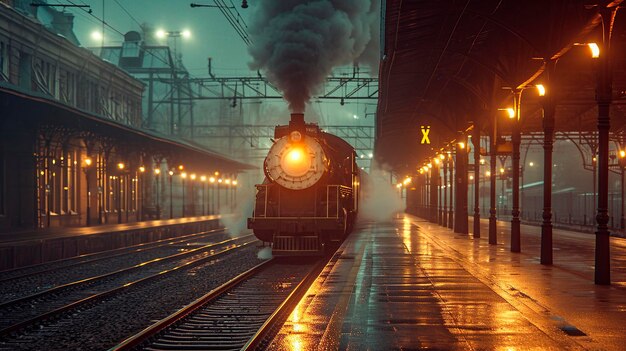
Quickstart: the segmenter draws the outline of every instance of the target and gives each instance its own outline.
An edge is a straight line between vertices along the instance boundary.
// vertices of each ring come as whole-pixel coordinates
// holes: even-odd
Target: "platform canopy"
[[[4,116],[22,116],[19,120],[4,121],[7,123],[28,125],[45,131],[46,128],[56,128],[62,133],[81,134],[107,140],[119,146],[123,145],[125,149],[144,152],[153,156],[167,158],[172,157],[182,164],[195,165],[200,168],[218,169],[223,172],[232,173],[248,170],[257,169],[257,167],[236,161],[226,156],[208,149],[197,143],[147,129],[137,128],[106,117],[64,104],[50,96],[39,92],[27,91],[16,86],[0,82],[0,107],[2,111],[1,122]]]
[[[520,121],[523,133],[542,132],[541,99],[534,88],[534,84],[544,84],[556,101],[556,131],[591,132],[596,131],[597,105],[595,98],[597,67],[588,43],[602,43],[602,22],[599,11],[617,7],[622,1],[527,0],[523,1],[506,0],[426,1],[387,0],[385,5],[383,54],[380,73],[380,94],[377,125],[377,157],[399,172],[414,171],[418,163],[456,138],[474,122],[484,135],[491,134],[495,120],[501,133],[510,133],[510,123],[502,109],[513,105],[512,88],[523,89]],[[612,25],[611,55],[613,84],[613,102],[611,108],[611,131],[614,135],[622,133],[625,127],[626,63],[626,20],[618,10]],[[428,143],[424,143],[422,129],[428,129]]]

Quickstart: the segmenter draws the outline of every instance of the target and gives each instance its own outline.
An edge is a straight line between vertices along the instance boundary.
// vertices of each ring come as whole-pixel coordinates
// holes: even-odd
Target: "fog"
[[[401,198],[400,194],[391,181],[389,172],[385,167],[372,162],[371,172],[365,176],[362,182],[362,189],[361,200],[358,219],[361,220],[383,222],[392,220],[395,214],[405,210],[405,203]]]

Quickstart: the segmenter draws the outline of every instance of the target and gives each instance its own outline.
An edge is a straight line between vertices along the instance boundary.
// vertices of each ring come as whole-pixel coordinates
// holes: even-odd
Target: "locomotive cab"
[[[271,243],[274,255],[317,255],[332,251],[342,242],[353,227],[358,205],[359,171],[354,150],[347,142],[333,135],[321,131],[316,124],[305,124],[303,114],[292,114],[292,118],[288,126],[276,126],[275,131],[275,140],[264,162],[265,179],[263,184],[256,185],[257,191],[252,217],[248,219],[248,226],[260,240]]]

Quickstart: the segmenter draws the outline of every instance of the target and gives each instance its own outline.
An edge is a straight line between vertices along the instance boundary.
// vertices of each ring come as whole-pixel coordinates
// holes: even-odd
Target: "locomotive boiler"
[[[323,131],[315,124],[305,124],[304,115],[293,113],[289,125],[275,127],[274,142],[264,161],[265,178],[262,184],[256,185],[256,197],[252,217],[248,219],[248,226],[260,240],[271,243],[273,255],[318,255],[334,252],[354,226],[359,204],[360,182],[360,170],[356,162],[355,149],[343,139]]]

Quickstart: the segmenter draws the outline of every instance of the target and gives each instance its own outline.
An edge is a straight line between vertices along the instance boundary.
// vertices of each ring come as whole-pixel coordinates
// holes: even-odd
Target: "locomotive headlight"
[[[290,150],[284,153],[281,162],[281,167],[287,175],[294,177],[300,177],[304,175],[308,172],[311,167],[311,157],[301,147],[295,147]]]
[[[301,137],[301,142],[293,142],[293,135],[288,135],[277,140],[271,147],[265,160],[265,173],[268,178],[282,186],[289,189],[295,190],[308,188],[316,183],[328,169],[328,161],[321,145],[315,138],[309,137]]]

